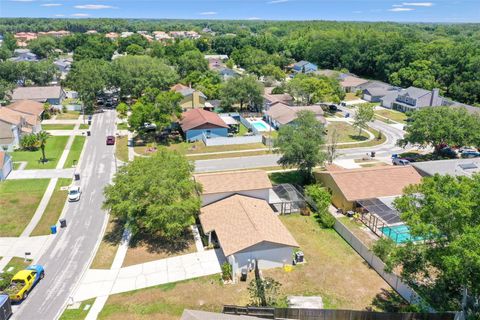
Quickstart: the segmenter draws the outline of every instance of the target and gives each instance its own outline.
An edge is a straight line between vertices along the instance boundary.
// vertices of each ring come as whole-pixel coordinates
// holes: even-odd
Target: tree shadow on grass
[[[408,302],[402,298],[399,294],[392,290],[381,289],[383,290],[376,295],[372,302],[372,307],[367,307],[367,309],[371,309],[375,308],[384,312],[401,312],[406,311],[409,307]]]
[[[113,219],[115,220],[111,221],[112,227],[105,234],[103,240],[108,243],[112,245],[116,245],[120,243],[121,242],[125,224],[124,222],[118,219]]]
[[[174,239],[166,238],[159,234],[150,234],[141,232],[133,237],[130,242],[130,248],[141,247],[145,247],[148,253],[164,253],[169,254],[181,252],[186,250],[191,245],[194,240],[190,230],[185,230],[182,235]]]
[[[363,141],[368,140],[368,137],[361,135],[349,135],[349,138],[355,141]]]

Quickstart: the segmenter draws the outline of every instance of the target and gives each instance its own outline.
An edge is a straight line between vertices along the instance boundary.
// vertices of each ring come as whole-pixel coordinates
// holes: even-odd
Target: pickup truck
[[[27,298],[29,293],[38,282],[43,279],[45,274],[43,266],[39,265],[31,265],[25,269],[18,272],[13,276],[11,281],[10,286],[5,289],[4,292],[9,295],[10,299],[17,302],[23,300]]]

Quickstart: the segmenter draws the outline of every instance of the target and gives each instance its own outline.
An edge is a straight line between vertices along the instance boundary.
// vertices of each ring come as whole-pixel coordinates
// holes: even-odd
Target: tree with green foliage
[[[301,111],[297,113],[297,118],[292,124],[281,126],[278,132],[278,136],[274,141],[274,146],[277,152],[282,155],[278,163],[285,167],[297,167],[300,172],[304,174],[305,182],[312,180],[312,174],[313,168],[324,163],[326,158],[326,154],[324,150],[324,125],[318,121],[314,113],[310,111]]]
[[[147,39],[143,36],[139,34],[133,34],[133,35],[123,38],[119,38],[118,41],[118,52],[121,53],[128,52],[127,49],[129,46],[134,45],[140,47],[144,49],[148,47],[149,44]]]
[[[123,102],[121,102],[121,103],[117,105],[116,110],[118,114],[118,117],[123,120],[124,119],[127,117],[127,113],[129,108],[127,104]]]
[[[36,138],[38,147],[40,148],[42,153],[42,157],[41,162],[43,163],[47,162],[47,160],[45,152],[45,148],[50,135],[47,131],[42,130],[36,134]]]
[[[202,92],[210,99],[218,99],[220,96],[220,90],[222,79],[221,81],[220,75],[216,72],[209,70],[204,72],[196,71],[190,72],[181,82],[187,85],[190,85],[197,90]]]
[[[411,115],[411,120],[406,124],[405,129],[406,133],[403,139],[399,141],[399,144],[404,146],[408,143],[422,147],[434,146],[437,154],[443,145],[455,146],[461,146],[480,145],[480,140],[479,136],[480,128],[480,117],[477,115],[473,115],[463,108],[439,107],[431,107],[418,110]]]
[[[86,59],[97,59],[109,61],[111,60],[112,56],[115,51],[116,47],[114,43],[102,35],[99,34],[95,35],[87,35],[80,40],[81,45],[75,47],[73,57],[75,62]]]
[[[248,289],[250,296],[250,303],[252,306],[273,307],[277,304],[279,292],[281,287],[280,283],[272,278],[268,277],[263,278],[256,278],[252,280],[249,284]]]
[[[334,226],[336,219],[330,214],[329,209],[331,204],[332,196],[329,191],[325,188],[317,184],[313,184],[306,187],[305,190],[306,195],[314,202],[316,208],[319,221],[323,227],[327,228],[331,228]]]
[[[206,72],[208,69],[208,61],[204,57],[203,53],[198,50],[192,50],[184,53],[179,57],[177,61],[178,71],[180,77],[186,77],[190,73],[195,71],[200,72]]]
[[[48,58],[52,57],[55,53],[55,49],[57,48],[57,44],[54,38],[47,36],[41,36],[36,39],[32,40],[28,43],[28,47],[31,51],[31,52],[35,54],[40,58]]]
[[[340,88],[338,80],[322,76],[318,77],[306,74],[298,74],[286,84],[286,90],[295,100],[299,105],[309,105],[320,102],[331,102],[338,103],[345,95],[341,88]]]
[[[280,68],[279,67],[272,64],[269,64],[262,66],[259,71],[260,75],[267,77],[271,77],[277,81],[281,81],[285,80],[286,75],[284,71]]]
[[[38,149],[38,142],[37,135],[33,133],[29,134],[23,134],[20,140],[20,145],[23,150],[33,151]]]
[[[11,82],[5,81],[7,80],[0,79],[0,100],[7,101],[11,99],[11,91],[15,88],[15,84]]]
[[[161,91],[155,88],[155,89],[150,88],[145,91],[144,97],[143,95],[132,107],[132,111],[129,120],[129,125],[139,131],[143,131],[145,123],[154,123],[159,131],[163,130],[170,125],[175,118],[179,118],[182,110],[180,104],[183,97],[179,93],[171,91]]]
[[[149,56],[128,56],[124,57],[120,57],[112,62],[112,85],[120,89],[120,92],[123,97],[129,96],[139,99],[146,88],[158,88],[162,90],[166,90],[178,80],[178,76],[174,69],[162,60],[157,58],[153,58]]]
[[[441,85],[435,80],[435,73],[434,66],[432,62],[428,60],[418,60],[409,64],[409,66],[401,69],[395,72],[390,75],[390,80],[393,85],[405,87],[414,86],[430,90],[437,88]]]
[[[359,134],[357,135],[361,136],[362,132],[362,130],[366,129],[368,126],[368,122],[374,121],[375,115],[374,109],[373,105],[367,104],[362,104],[357,106],[354,118],[354,121],[353,126],[359,129]]]
[[[411,237],[410,241],[401,246],[397,246],[385,254],[388,270],[396,269],[401,271],[402,278],[413,286],[419,288],[432,306],[438,310],[461,310],[462,292],[469,296],[467,310],[473,315],[472,319],[480,315],[478,305],[469,304],[480,299],[480,215],[480,175],[475,175],[471,177],[436,176],[425,178],[421,184],[407,187],[403,196],[395,200],[394,204],[401,214],[401,218],[409,226]],[[425,240],[415,242],[420,239]]]
[[[109,80],[111,71],[109,63],[105,60],[93,59],[94,60],[87,59],[73,62],[71,71],[67,74],[66,82],[69,87],[77,91],[80,99],[87,109],[93,109],[97,95],[105,89],[109,87]]]
[[[144,55],[145,53],[145,49],[142,47],[136,44],[132,44],[128,46],[125,51],[127,54],[128,55]]]
[[[197,184],[192,178],[193,166],[184,155],[161,147],[157,153],[148,158],[138,158],[124,166],[120,168],[114,179],[112,184],[106,187],[104,192],[105,196],[104,208],[111,214],[127,224],[128,229],[135,235],[141,233],[161,236],[167,239],[174,239],[180,237],[183,233],[194,221],[194,215],[200,210],[200,201],[197,195]]]
[[[220,88],[220,95],[222,102],[222,106],[228,109],[234,107],[234,105],[238,105],[240,110],[243,110],[245,106],[252,110],[261,111],[263,104],[263,95],[264,89],[262,84],[253,76],[246,76],[244,77],[236,77],[228,79]]]
[[[13,34],[11,33],[5,33],[3,36],[2,48],[3,47],[4,47],[8,49],[9,51],[13,52],[17,47],[17,41]]]

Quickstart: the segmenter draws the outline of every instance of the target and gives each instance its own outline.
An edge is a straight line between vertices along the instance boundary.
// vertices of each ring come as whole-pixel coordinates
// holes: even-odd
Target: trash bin
[[[91,136],[91,131],[88,130],[87,132],[87,136]]]
[[[297,263],[302,263],[304,260],[304,253],[301,251],[299,251],[295,253],[295,259]]]
[[[78,173],[76,173],[75,172],[74,177],[76,181],[80,180],[80,174]]]
[[[248,269],[244,268],[241,270],[241,274],[240,281],[246,281],[247,279],[247,270]]]
[[[52,225],[50,228],[51,232],[51,234],[56,234],[57,232],[57,226],[56,225]]]
[[[67,226],[66,221],[66,219],[60,219],[59,222],[60,222],[60,226],[61,228],[65,228]]]
[[[371,154],[372,159],[374,156],[375,158],[376,152],[372,151]]]
[[[88,125],[91,125],[91,120],[88,120]]]

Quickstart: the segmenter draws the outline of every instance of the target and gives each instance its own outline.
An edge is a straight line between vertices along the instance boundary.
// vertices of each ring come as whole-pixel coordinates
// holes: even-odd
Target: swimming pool
[[[255,122],[250,122],[253,127],[259,131],[265,131],[269,130],[269,129],[266,124],[262,121],[253,121]]]
[[[412,237],[410,233],[409,227],[405,225],[395,225],[397,226],[393,226],[381,227],[380,229],[384,235],[388,236],[390,238],[397,243],[404,243],[412,240],[415,241],[419,241],[423,240],[423,239],[419,237],[415,238]]]

